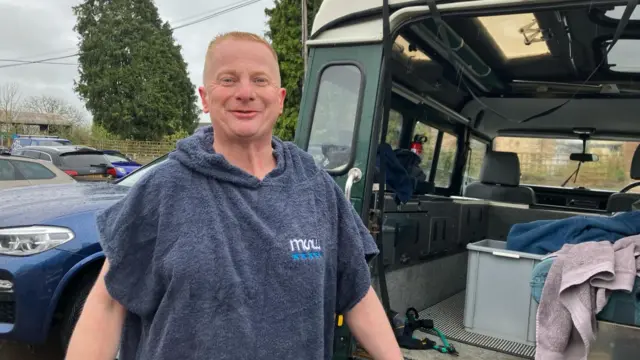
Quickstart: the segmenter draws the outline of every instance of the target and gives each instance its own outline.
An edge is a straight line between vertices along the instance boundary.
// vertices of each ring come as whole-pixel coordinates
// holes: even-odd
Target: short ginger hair
[[[211,61],[210,57],[210,53],[214,50],[216,45],[221,42],[225,40],[239,40],[250,41],[263,44],[270,50],[274,57],[274,58],[278,64],[278,57],[276,51],[266,39],[256,34],[248,32],[236,31],[230,31],[232,32],[223,33],[216,36],[211,40],[209,44],[205,55],[205,59],[203,75],[203,83],[207,84],[206,83],[206,76],[209,70],[210,63]]]

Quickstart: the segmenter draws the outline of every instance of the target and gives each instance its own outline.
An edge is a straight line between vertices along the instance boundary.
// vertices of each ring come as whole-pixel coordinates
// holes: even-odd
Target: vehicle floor
[[[455,341],[451,341],[458,352],[458,356],[454,356],[437,352],[433,350],[410,350],[402,349],[406,360],[456,359],[461,360],[522,360],[523,358],[477,347]],[[437,337],[429,335],[428,337],[433,340],[438,342]]]
[[[420,318],[433,320],[435,327],[439,329],[455,347],[458,351],[460,359],[495,359],[499,360],[524,359],[533,359],[535,355],[535,346],[528,345],[474,333],[466,331],[463,324],[465,300],[465,292],[463,291],[420,312]],[[434,359],[445,358],[448,354],[429,354],[428,357],[415,357],[415,359]],[[429,338],[441,344],[440,340],[435,335],[429,334]],[[412,355],[418,353],[413,350]]]

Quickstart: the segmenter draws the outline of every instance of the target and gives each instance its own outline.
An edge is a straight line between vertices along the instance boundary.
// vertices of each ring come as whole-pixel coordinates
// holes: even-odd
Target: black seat
[[[635,150],[631,164],[630,173],[630,178],[637,181],[627,186],[619,192],[610,195],[607,204],[607,211],[615,212],[632,211],[632,204],[640,200],[640,194],[634,193],[628,193],[627,191],[635,187],[640,186],[640,168],[640,144]]]
[[[532,188],[519,185],[520,181],[520,166],[517,154],[512,152],[504,152],[488,151],[485,156],[479,178],[479,181],[469,184],[465,189],[463,195],[468,197],[512,203],[531,204],[535,204],[535,194]]]

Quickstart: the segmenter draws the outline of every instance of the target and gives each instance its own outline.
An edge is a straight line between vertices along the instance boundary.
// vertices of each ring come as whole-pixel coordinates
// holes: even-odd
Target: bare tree
[[[15,83],[9,83],[0,86],[0,123],[5,124],[5,126],[9,126],[15,123],[18,119],[22,110],[22,105],[23,107],[19,85]]]
[[[24,105],[26,111],[43,114],[57,115],[68,121],[72,128],[84,125],[87,121],[83,113],[78,109],[62,99],[50,96],[35,96],[27,99]]]

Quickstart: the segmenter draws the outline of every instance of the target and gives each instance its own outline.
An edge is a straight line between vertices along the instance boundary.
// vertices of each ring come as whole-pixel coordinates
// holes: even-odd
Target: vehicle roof
[[[26,139],[47,140],[56,140],[69,141],[68,139],[59,137],[59,136],[39,135],[35,135],[17,134],[16,137],[18,139]]]
[[[402,24],[399,37],[395,39],[393,61],[395,88],[409,88],[410,92],[395,89],[394,93],[413,102],[437,101],[435,108],[445,107],[448,118],[472,127],[489,138],[503,135],[514,136],[540,136],[577,138],[581,127],[595,129],[592,139],[640,140],[640,129],[637,125],[637,115],[640,111],[640,68],[632,61],[640,56],[640,47],[625,39],[640,39],[640,7],[636,11],[612,52],[606,56],[605,47],[613,36],[626,1],[588,0],[563,1],[559,0],[484,0],[441,3],[438,8],[452,33],[450,42],[457,40],[454,56],[462,66],[465,82],[460,81],[460,72],[449,63],[446,45],[439,36],[425,1],[389,0],[392,10],[390,20],[392,29]],[[316,17],[309,46],[378,42],[382,39],[381,8],[382,0],[344,2],[325,0]],[[522,121],[535,115],[542,115],[528,121]],[[557,111],[546,111],[563,104]],[[545,41],[545,36],[550,36],[552,41]],[[584,80],[593,73],[586,85]],[[350,17],[352,21],[339,22]],[[353,16],[361,16],[356,22]],[[446,16],[452,13],[461,16]]]
[[[323,0],[314,19],[307,43],[309,46],[358,42],[378,42],[382,40],[382,0]],[[536,4],[554,6],[567,6],[572,4],[589,3],[593,5],[604,4],[626,4],[628,1],[618,0],[513,0],[435,0],[439,10],[442,14],[465,9],[471,9],[479,11],[501,8],[512,8],[530,6]],[[426,0],[388,0],[392,13],[390,17],[391,31],[410,17],[424,16],[430,13]]]
[[[46,161],[32,158],[20,155],[13,155],[9,153],[0,153],[0,159],[14,160],[21,161],[31,162],[40,163],[49,163]]]
[[[52,153],[56,153],[61,154],[71,152],[84,151],[94,153],[102,153],[102,152],[90,147],[75,145],[65,145],[61,146],[29,146],[21,147],[20,150],[35,150],[47,152]]]

